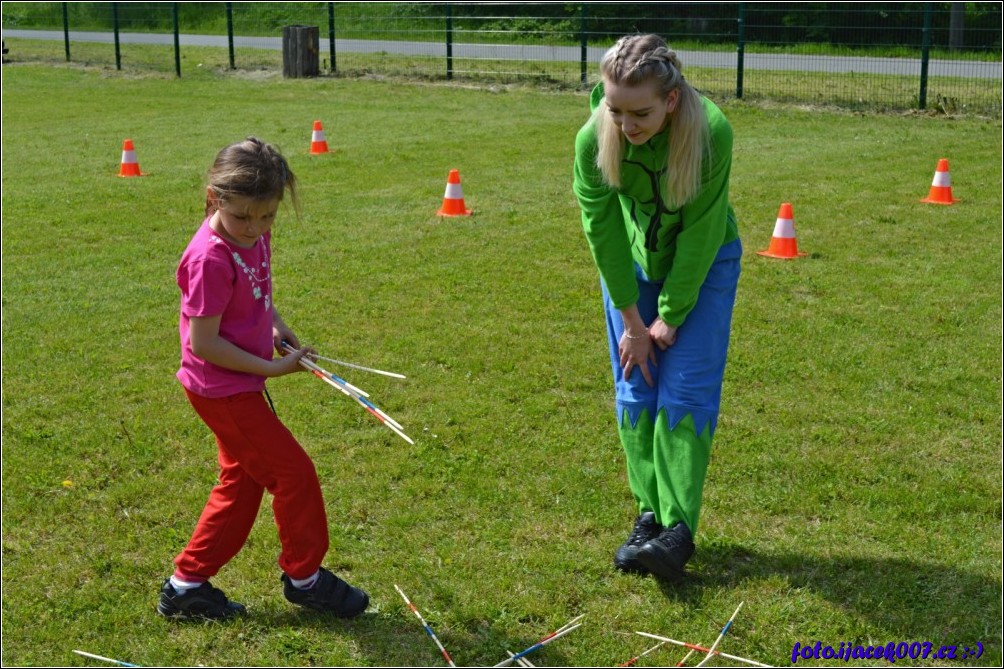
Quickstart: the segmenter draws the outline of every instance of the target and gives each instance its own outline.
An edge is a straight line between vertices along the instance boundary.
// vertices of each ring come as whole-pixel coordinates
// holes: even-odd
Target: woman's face
[[[611,119],[632,145],[642,145],[665,127],[670,115],[675,109],[679,95],[679,90],[675,89],[662,97],[655,82],[650,81],[633,86],[616,84],[604,78],[605,100]]]

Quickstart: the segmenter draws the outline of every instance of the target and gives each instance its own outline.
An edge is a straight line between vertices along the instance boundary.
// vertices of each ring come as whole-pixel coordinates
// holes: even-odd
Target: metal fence
[[[200,70],[281,70],[283,26],[311,25],[320,27],[322,72],[329,75],[377,74],[493,82],[528,82],[567,87],[591,86],[598,78],[598,63],[605,49],[622,33],[653,32],[663,35],[679,53],[689,80],[709,96],[879,109],[937,109],[999,116],[1001,111],[1001,3],[666,3],[655,5],[620,3],[283,3],[3,3],[2,23],[8,61],[76,62],[95,66],[160,71],[181,76]]]

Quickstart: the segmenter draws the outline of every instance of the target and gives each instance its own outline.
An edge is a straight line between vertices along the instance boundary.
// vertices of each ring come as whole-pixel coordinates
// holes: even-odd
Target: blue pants
[[[617,418],[627,461],[629,483],[641,511],[653,510],[660,524],[670,526],[682,520],[695,535],[710,446],[717,421],[735,298],[740,271],[741,243],[738,239],[720,249],[700,290],[697,303],[678,330],[675,344],[665,351],[656,350],[657,365],[648,364],[655,386],[650,388],[637,368],[629,378],[624,378],[619,359],[619,342],[624,328],[621,313],[612,305],[605,284],[603,290],[611,361],[615,387]],[[664,283],[650,280],[636,267],[640,296],[637,305],[643,320],[648,326],[657,316],[658,297]]]

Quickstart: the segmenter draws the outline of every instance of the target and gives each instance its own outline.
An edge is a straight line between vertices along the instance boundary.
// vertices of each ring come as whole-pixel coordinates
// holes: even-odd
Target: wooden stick
[[[721,631],[719,635],[703,660],[695,666],[699,667],[703,667],[711,658],[718,645],[727,633],[739,611],[745,603],[741,602]]]
[[[691,649],[701,652],[710,653],[711,649],[696,645],[644,632],[636,631],[636,634],[649,638],[666,642]],[[716,650],[712,654],[754,666],[763,667],[771,667],[772,665],[763,664],[752,660],[732,655]]]
[[[495,668],[508,666],[517,660],[533,652],[567,634],[581,626],[581,623],[570,626],[566,625],[560,630],[548,635],[532,646],[518,653],[494,666]]]
[[[142,666],[118,660],[97,655],[78,650],[73,650],[72,652],[85,657],[114,664],[125,667],[137,667]]]
[[[516,663],[523,667],[536,667],[530,661],[525,658],[520,658],[516,659],[514,654],[511,651],[507,650],[507,654],[512,658],[513,658]]]
[[[650,648],[642,653],[619,665],[619,667],[626,667],[631,666],[635,663],[641,658],[660,648],[668,642],[663,641],[658,644]]]
[[[297,362],[304,368],[350,397],[372,414],[385,425],[409,443],[414,444],[413,440],[404,433],[402,426],[360,394],[358,389],[304,357]],[[289,352],[296,352],[289,344],[284,343],[284,348]]]
[[[406,379],[407,377],[403,375],[372,368],[370,368],[355,364],[341,361],[328,357],[317,354],[313,354],[312,357],[322,360],[354,369],[373,373],[395,378]]]
[[[452,659],[438,638],[427,623],[421,614],[401,589],[395,583],[394,587],[403,598],[407,605],[420,621],[428,634],[436,644],[444,657],[452,668],[456,666]]]

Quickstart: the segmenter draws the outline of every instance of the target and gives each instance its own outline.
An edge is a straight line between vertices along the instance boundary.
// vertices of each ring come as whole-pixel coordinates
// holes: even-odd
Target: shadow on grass
[[[864,619],[900,638],[962,645],[981,641],[995,656],[1001,653],[1001,580],[938,564],[901,559],[837,556],[830,558],[810,557],[797,553],[756,552],[741,545],[720,544],[700,547],[682,582],[660,581],[660,587],[667,598],[697,606],[701,600],[703,589],[710,587],[734,588],[746,582],[780,577],[793,588],[814,592],[847,611],[850,616]]]
[[[371,609],[356,618],[348,620],[293,608],[284,608],[268,612],[259,612],[254,622],[275,634],[275,630],[289,630],[289,635],[277,634],[278,651],[291,663],[301,665],[323,665],[342,658],[329,657],[315,645],[316,632],[351,643],[363,659],[363,663],[372,666],[442,666],[445,662],[435,643],[410,611],[404,610],[400,617]],[[541,629],[538,637],[532,639],[502,635],[480,621],[470,621],[447,628],[426,615],[427,621],[458,666],[491,666],[506,659],[505,648],[517,653],[533,645],[551,631]],[[558,666],[568,666],[567,658],[552,646],[535,653],[546,657],[546,663]]]

